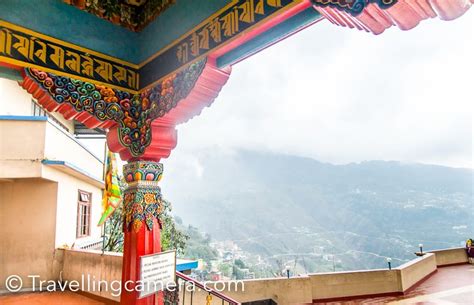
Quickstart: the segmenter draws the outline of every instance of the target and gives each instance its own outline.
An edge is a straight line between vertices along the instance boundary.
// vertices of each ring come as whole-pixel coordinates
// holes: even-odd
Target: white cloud
[[[474,46],[473,13],[469,13],[457,20],[448,22],[429,20],[407,33],[393,28],[378,36],[334,26],[323,21],[234,66],[230,79],[214,104],[198,117],[179,127],[179,143],[173,154],[183,155],[214,147],[226,149],[251,149],[296,154],[334,163],[342,163],[373,159],[434,163],[453,166],[472,167],[472,124],[473,106],[472,79]]]

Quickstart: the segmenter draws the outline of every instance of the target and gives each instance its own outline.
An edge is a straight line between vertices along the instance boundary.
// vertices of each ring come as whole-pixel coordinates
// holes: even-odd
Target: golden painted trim
[[[232,0],[231,2],[217,11],[213,13],[213,14],[202,21],[197,25],[178,38],[173,41],[163,48],[152,55],[147,59],[139,64],[139,68],[143,67],[145,65],[163,53],[169,49],[173,47],[188,36],[217,16],[226,10],[237,4],[239,0]]]
[[[43,34],[34,31],[11,23],[1,20],[0,21],[0,26],[4,26],[23,33],[34,36],[46,40],[48,40],[59,45],[71,48],[76,49],[85,53],[106,59],[135,69],[139,69],[139,66],[135,64],[113,57],[102,53],[85,48],[68,42],[60,40],[56,38]]]
[[[126,182],[129,190],[136,189],[142,187],[148,187],[155,186],[159,186],[160,181],[154,181],[140,180],[136,180],[134,181]]]
[[[43,71],[59,75],[70,77],[70,78],[88,82],[105,86],[105,87],[117,89],[122,91],[129,92],[133,94],[138,94],[142,91],[138,91],[102,82],[94,79],[90,79],[79,76],[72,74],[56,70],[41,66],[25,62],[11,58],[5,57],[0,55],[0,61],[18,66],[25,67],[35,68]]]
[[[237,4],[239,0],[232,0],[231,2],[211,15],[187,32],[154,54],[144,61],[138,64],[131,63],[90,49],[49,36],[5,21],[0,20],[0,26],[4,25],[18,31],[44,39],[49,40],[60,45],[79,50],[89,54],[104,58],[133,68],[138,69],[142,67],[169,49],[173,47],[188,36],[226,10]],[[299,3],[300,3],[306,0],[294,0],[293,3],[287,6],[283,9],[262,19],[259,23],[255,24],[248,29],[236,35],[244,34],[248,30],[278,13],[284,12],[285,11]],[[220,47],[225,45],[230,41],[236,38],[235,37],[218,46]]]
[[[174,73],[178,73],[192,64],[206,56],[210,53],[215,51],[225,46],[246,33],[252,30],[256,27],[260,25],[272,17],[278,16],[283,13],[297,5],[307,0],[293,0],[293,2],[282,9],[266,17],[259,22],[251,26],[243,31],[238,33],[233,37],[221,44],[215,48],[207,51],[179,68],[171,72],[157,80],[154,81],[145,87],[139,90],[145,90],[155,85],[170,75]],[[188,32],[187,34],[182,36],[178,41],[180,41],[186,37],[190,33]],[[189,32],[191,33],[200,27],[198,26]],[[169,45],[167,49],[172,47],[175,45]]]
[[[178,73],[197,61],[211,53],[225,46],[268,20],[283,13],[297,5],[302,3],[308,0],[293,0],[292,3],[268,16],[243,31],[238,33],[233,37],[213,49],[207,51],[177,69],[154,81],[145,87],[138,90],[131,89],[82,77],[29,63],[1,56],[0,57],[5,62],[21,66],[32,67],[48,72],[70,77],[76,79],[99,84],[109,87],[129,92],[134,94],[138,94],[160,82],[174,73]],[[202,21],[196,26],[141,63],[137,65],[108,55],[85,48],[47,35],[0,20],[0,26],[4,25],[12,29],[50,41],[60,45],[79,50],[86,53],[128,66],[137,70],[137,77],[140,78],[139,69],[166,51],[175,46],[191,34],[223,12],[238,3],[239,0],[232,0],[232,1]]]

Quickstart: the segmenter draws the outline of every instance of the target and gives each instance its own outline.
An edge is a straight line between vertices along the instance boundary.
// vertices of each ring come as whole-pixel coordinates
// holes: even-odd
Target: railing
[[[32,108],[32,112],[33,116],[45,116],[65,131],[69,133],[70,131],[68,127],[67,127],[63,124],[57,119],[47,111],[39,104],[34,100],[32,98],[31,102]]]
[[[168,302],[177,305],[191,305],[195,304],[202,305],[239,305],[241,304],[237,301],[208,286],[189,277],[180,272],[176,272],[177,278],[177,285],[180,289],[177,302]],[[216,300],[214,300],[214,296]]]

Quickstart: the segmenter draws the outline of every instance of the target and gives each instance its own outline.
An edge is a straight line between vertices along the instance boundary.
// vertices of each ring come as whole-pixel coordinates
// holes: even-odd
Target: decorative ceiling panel
[[[136,32],[140,31],[170,6],[175,3],[175,0],[62,0],[66,3],[75,6],[80,9],[95,15],[101,18]]]

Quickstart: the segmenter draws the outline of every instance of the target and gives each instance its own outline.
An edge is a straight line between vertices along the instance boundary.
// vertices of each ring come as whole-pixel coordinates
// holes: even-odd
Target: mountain
[[[302,157],[246,151],[238,151],[231,153],[208,152],[193,156],[196,170],[190,167],[186,170],[171,170],[165,178],[168,182],[163,187],[164,196],[173,203],[174,213],[190,224],[209,234],[217,241],[233,241],[250,261],[258,262],[262,261],[273,268],[282,264],[296,264],[298,272],[310,272],[334,270],[348,270],[386,267],[386,257],[391,257],[395,266],[415,257],[412,253],[418,250],[418,244],[422,243],[425,250],[460,246],[462,242],[473,235],[473,170],[420,164],[409,164],[397,162],[373,161],[343,165],[333,165]]]

